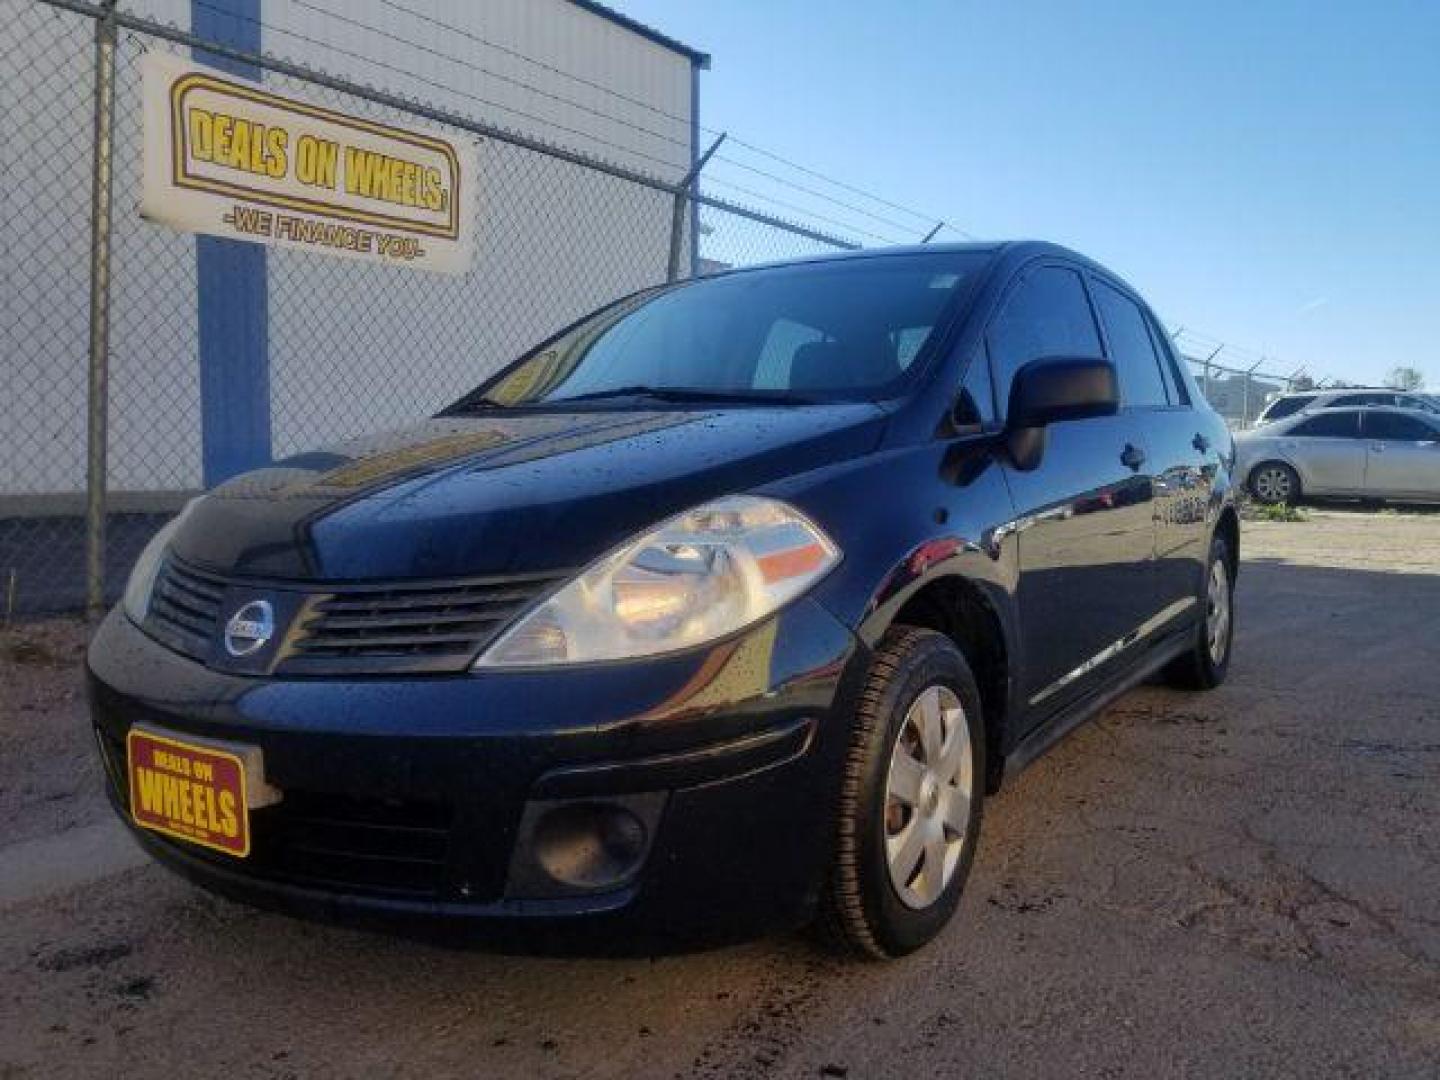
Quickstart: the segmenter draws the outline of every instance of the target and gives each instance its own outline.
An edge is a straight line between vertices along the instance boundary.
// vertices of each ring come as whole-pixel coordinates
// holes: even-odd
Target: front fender
[[[1018,547],[1011,496],[992,443],[976,439],[902,447],[846,462],[768,487],[764,493],[789,501],[811,517],[834,538],[844,554],[840,568],[818,586],[813,596],[869,647],[877,642],[907,603],[928,586],[945,578],[962,581],[981,596],[1001,626],[1007,664],[1014,678],[1020,663],[1015,597],[1018,578]]]
[[[1270,442],[1256,446],[1242,447],[1237,451],[1233,473],[1233,482],[1237,487],[1248,489],[1251,474],[1260,464],[1271,461],[1281,462],[1294,469],[1304,483],[1308,479],[1306,471],[1294,460],[1290,454],[1277,443]]]

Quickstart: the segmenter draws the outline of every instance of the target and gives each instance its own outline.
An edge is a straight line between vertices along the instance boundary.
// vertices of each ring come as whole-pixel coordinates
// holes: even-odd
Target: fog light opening
[[[557,882],[578,889],[593,890],[622,885],[638,871],[648,845],[646,825],[627,807],[615,804],[587,802],[561,805],[548,810],[536,824],[533,839],[534,858],[544,872]]]

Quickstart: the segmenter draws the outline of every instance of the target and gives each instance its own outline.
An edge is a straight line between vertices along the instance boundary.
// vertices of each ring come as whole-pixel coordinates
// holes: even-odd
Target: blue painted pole
[[[241,472],[268,463],[271,458],[270,375],[268,341],[267,252],[263,245],[209,236],[197,236],[197,280],[203,479],[207,488]],[[191,8],[192,31],[199,37],[259,55],[261,48],[261,0],[193,0]],[[260,80],[259,67],[196,49],[196,60],[245,78]]]

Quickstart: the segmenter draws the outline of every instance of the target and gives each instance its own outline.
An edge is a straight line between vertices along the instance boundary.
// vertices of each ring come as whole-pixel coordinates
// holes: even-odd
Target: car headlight
[[[783,501],[736,495],[711,502],[676,516],[604,556],[499,637],[476,661],[476,668],[526,667],[617,660],[657,655],[714,641],[763,619],[812,586],[840,561],[840,551],[818,527]]]
[[[133,567],[124,592],[122,602],[124,611],[137,625],[142,623],[147,616],[153,590],[169,543],[187,516],[197,500],[190,500],[178,515],[165,524],[146,545]]]

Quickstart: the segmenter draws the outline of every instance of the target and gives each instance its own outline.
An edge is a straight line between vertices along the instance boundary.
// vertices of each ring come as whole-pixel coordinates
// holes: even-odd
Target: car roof
[[[1285,398],[1335,396],[1356,393],[1385,393],[1421,397],[1431,396],[1422,391],[1407,390],[1381,386],[1351,386],[1289,391],[1279,393],[1275,400]]]
[[[1425,420],[1434,427],[1440,419],[1435,413],[1424,409],[1400,406],[1377,405],[1365,406],[1356,405],[1337,408],[1305,409],[1272,422],[1276,424],[1288,424],[1304,418],[1329,415],[1350,411],[1369,415],[1389,413],[1403,415]]]
[[[1115,278],[1114,272],[1080,253],[1051,242],[1030,240],[1006,240],[902,245],[827,252],[731,268],[722,273],[742,273],[752,270],[849,260],[875,259],[901,255],[973,253],[1003,256],[1008,260],[1023,261],[1046,255],[1072,260]]]

